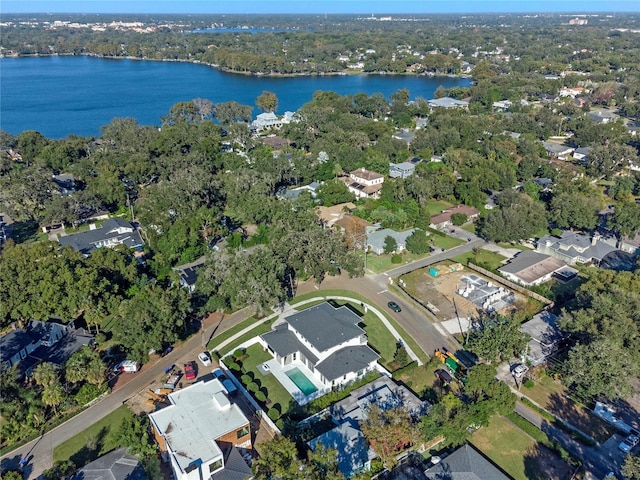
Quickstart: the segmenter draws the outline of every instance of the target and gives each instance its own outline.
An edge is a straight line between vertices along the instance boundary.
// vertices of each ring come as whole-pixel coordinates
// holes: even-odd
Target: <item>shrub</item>
[[[529,379],[526,379],[523,384],[526,388],[530,389],[534,387],[535,384],[533,380]]]
[[[75,399],[78,405],[82,406],[85,405],[97,397],[104,392],[106,387],[104,388],[100,388],[95,385],[85,383],[79,390],[75,395]]]
[[[258,391],[259,389],[258,385],[256,383],[252,382],[247,385],[247,390],[250,392],[254,393]]]
[[[264,403],[266,400],[266,396],[263,391],[259,390],[254,394],[256,400],[261,403]]]
[[[250,375],[246,374],[243,374],[240,379],[240,380],[244,385],[248,385],[252,383],[252,379]]]
[[[95,338],[95,342],[98,344],[104,343],[107,339],[106,335],[103,333],[101,332],[97,334]]]
[[[272,409],[269,409],[267,414],[270,419],[274,421],[278,420],[280,417],[280,412],[274,408],[270,408]]]
[[[394,264],[398,264],[402,263],[403,259],[402,255],[400,254],[393,254],[391,258],[391,263]]]
[[[238,348],[233,352],[233,356],[236,360],[241,359],[244,357],[246,350],[247,349],[242,348]]]
[[[461,226],[465,224],[468,220],[468,219],[467,215],[458,212],[451,215],[451,221],[453,225],[457,226]]]
[[[233,361],[227,363],[228,368],[233,371],[236,372],[240,372],[241,368],[239,364],[237,362]]]
[[[407,365],[410,362],[409,357],[405,347],[402,345],[398,345],[394,357],[394,363],[395,363],[400,367]]]
[[[280,418],[275,422],[277,427],[282,431],[285,426],[285,424],[284,419]]]

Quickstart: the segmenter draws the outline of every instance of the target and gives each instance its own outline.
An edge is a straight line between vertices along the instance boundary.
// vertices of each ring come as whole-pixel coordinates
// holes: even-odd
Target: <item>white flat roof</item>
[[[201,381],[170,394],[168,397],[172,405],[150,414],[151,420],[159,432],[165,437],[168,449],[174,457],[177,463],[183,471],[196,460],[200,460],[204,463],[222,456],[222,452],[216,443],[216,439],[249,423],[247,419],[237,405],[228,402],[220,401],[220,395],[224,396],[226,391],[218,379],[212,379],[206,382]]]

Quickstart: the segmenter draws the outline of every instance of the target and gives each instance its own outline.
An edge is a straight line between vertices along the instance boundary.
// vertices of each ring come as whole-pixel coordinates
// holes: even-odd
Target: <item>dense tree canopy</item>
[[[578,307],[564,313],[559,324],[577,339],[578,343],[570,353],[569,358],[563,367],[566,383],[585,399],[603,395],[615,397],[626,395],[630,390],[630,381],[640,374],[640,307],[640,273],[616,272],[609,270],[595,270],[588,281],[580,289],[576,297]]]

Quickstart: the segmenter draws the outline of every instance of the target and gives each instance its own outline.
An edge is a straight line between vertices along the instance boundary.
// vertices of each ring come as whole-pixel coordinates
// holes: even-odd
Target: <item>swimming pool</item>
[[[318,390],[315,386],[304,374],[299,368],[296,367],[292,369],[285,372],[285,373],[293,382],[305,395],[309,395],[316,392]]]

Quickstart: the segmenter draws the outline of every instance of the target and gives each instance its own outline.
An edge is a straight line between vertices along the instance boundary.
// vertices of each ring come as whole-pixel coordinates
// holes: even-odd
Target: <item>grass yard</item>
[[[489,425],[476,431],[471,438],[471,443],[516,480],[561,480],[569,478],[571,470],[569,466],[561,459],[504,417],[495,416],[490,419]]]
[[[273,408],[277,403],[281,407],[280,412],[284,415],[295,402],[293,398],[272,374],[263,375],[257,368],[257,365],[265,362],[273,358],[268,352],[264,350],[260,344],[255,344],[247,348],[242,363],[242,368],[243,372],[253,374],[254,381],[259,384],[261,390],[266,390],[266,395],[268,404],[266,410]]]
[[[442,363],[432,358],[430,361],[421,366],[414,364],[404,369],[399,370],[393,374],[394,380],[401,382],[413,391],[417,395],[421,398],[424,398],[427,391],[439,383],[434,374],[437,369],[442,368]]]
[[[406,251],[401,252],[402,260],[400,263],[392,263],[392,254],[386,254],[378,255],[374,253],[368,253],[366,256],[366,269],[370,270],[376,273],[380,273],[391,270],[403,265],[429,256],[429,254],[417,255],[409,252],[405,250]],[[360,255],[364,257],[364,253]]]
[[[472,223],[468,223],[461,227],[464,230],[474,234],[476,233],[476,223],[474,222],[470,222]]]
[[[474,249],[474,250],[452,258],[452,261],[461,263],[466,266],[469,261],[480,266],[488,266],[490,270],[495,270],[501,266],[506,257],[490,251],[482,249]]]
[[[127,406],[123,405],[116,410],[92,425],[74,437],[56,447],[53,452],[53,462],[71,460],[79,468],[89,463],[104,454],[121,446],[116,440],[115,436],[124,418],[133,416],[133,412]]]
[[[450,249],[463,244],[465,242],[455,237],[447,236],[431,235],[430,238],[432,240],[432,244],[437,248],[441,248]]]
[[[563,385],[559,382],[544,374],[540,379],[535,381],[535,386],[529,389],[525,388],[521,388],[521,393],[525,395],[551,413],[562,420],[571,424],[592,437],[597,441],[602,442],[606,441],[616,430],[606,422],[595,415],[586,408],[574,402],[566,396],[568,392]]]
[[[442,213],[442,211],[453,206],[453,204],[443,201],[433,199],[428,201],[425,207],[428,211],[431,216],[433,216]]]
[[[220,344],[237,333],[252,325],[262,322],[254,316],[252,316],[234,326],[213,337],[208,344],[207,347],[208,350],[214,350],[216,346]],[[263,324],[269,323],[269,330],[270,328],[270,321],[262,321]],[[260,327],[256,327],[255,331],[259,331]],[[225,348],[225,351],[228,351],[228,348]],[[259,332],[263,333],[268,330]],[[256,335],[252,335],[250,338]],[[270,312],[267,312],[268,315]]]

